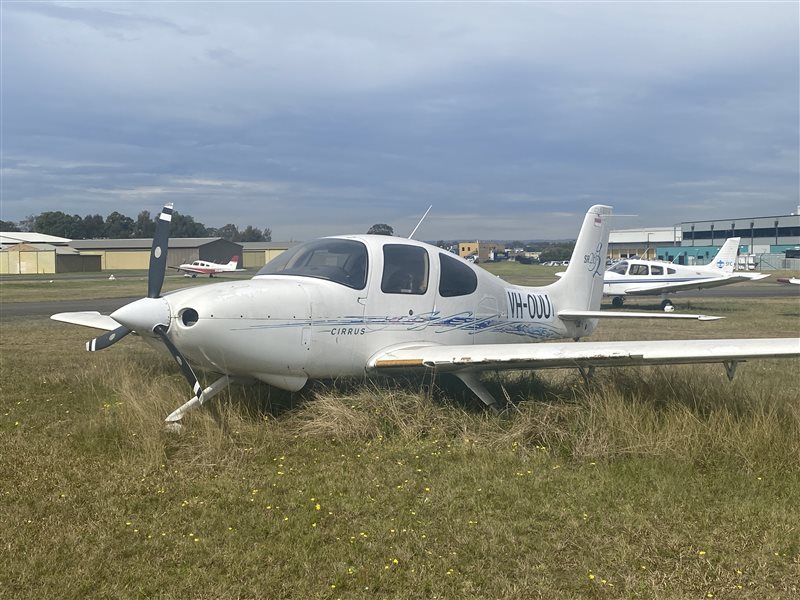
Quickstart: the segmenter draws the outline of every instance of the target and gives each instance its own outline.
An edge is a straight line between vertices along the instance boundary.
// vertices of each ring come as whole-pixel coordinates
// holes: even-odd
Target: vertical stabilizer
[[[236,270],[238,267],[239,256],[237,255],[238,256],[233,256],[229,262],[226,266],[228,268],[232,270]]]
[[[727,239],[716,255],[710,262],[708,266],[724,273],[731,273],[735,269],[741,237],[733,237]]]
[[[609,235],[610,219],[612,212],[612,207],[604,205],[595,205],[590,208],[585,217],[569,264],[563,276],[549,287],[560,309],[583,310],[599,310],[603,292],[604,275]]]

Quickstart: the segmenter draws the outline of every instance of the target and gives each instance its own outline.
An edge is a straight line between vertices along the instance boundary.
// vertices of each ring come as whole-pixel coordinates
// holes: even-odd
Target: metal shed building
[[[277,256],[300,242],[242,242],[243,251],[242,264],[242,268],[254,268],[258,269]]]
[[[69,245],[84,255],[100,255],[103,270],[136,270],[148,268],[150,251],[152,244],[152,238],[133,239],[72,240]],[[226,263],[234,256],[243,256],[243,249],[241,245],[221,238],[170,238],[168,246],[168,264],[174,266],[198,260]]]

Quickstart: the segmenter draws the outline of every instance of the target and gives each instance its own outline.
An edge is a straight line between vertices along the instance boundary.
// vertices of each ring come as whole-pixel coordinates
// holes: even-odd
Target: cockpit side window
[[[304,276],[329,280],[358,290],[366,288],[368,259],[366,246],[361,242],[355,240],[337,239],[322,239],[299,245],[286,251],[279,255],[259,270],[257,275],[289,275]]]
[[[384,266],[381,287],[382,292],[396,294],[410,294],[421,295],[426,293],[428,285],[429,267],[429,260],[427,251],[422,247],[399,244],[385,244],[383,248]]]
[[[443,253],[439,253],[440,267],[439,295],[443,297],[451,297],[467,295],[473,293],[477,288],[477,277],[472,268],[455,258]]]
[[[648,275],[648,266],[640,264],[632,264],[629,273],[631,275]]]

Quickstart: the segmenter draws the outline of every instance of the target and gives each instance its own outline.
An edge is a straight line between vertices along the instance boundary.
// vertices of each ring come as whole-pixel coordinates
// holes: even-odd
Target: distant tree
[[[15,222],[0,220],[0,231],[9,232],[19,232],[20,230]]]
[[[386,224],[381,223],[375,224],[368,229],[367,234],[382,235],[386,235],[390,236],[394,235],[392,227]]]
[[[33,215],[28,215],[25,219],[21,220],[18,224],[19,228],[22,232],[33,232],[34,228],[35,216]]]
[[[260,229],[248,225],[241,233],[240,231],[239,239],[234,241],[249,242],[260,242],[265,241],[263,233]]]
[[[182,215],[176,211],[173,212],[170,230],[170,236],[178,238],[199,237],[207,237],[207,231],[205,227],[202,223],[194,221],[193,217],[186,215]]]
[[[524,248],[525,244],[519,240],[515,240],[510,243],[510,247],[514,249],[520,248]]]
[[[82,218],[78,215],[70,215],[66,214],[61,211],[47,211],[34,217],[33,226],[33,231],[39,233],[50,235],[75,239],[83,237],[83,227]]]
[[[156,224],[154,220],[152,219],[149,211],[144,210],[139,213],[134,224],[132,237],[137,238],[151,238],[154,236]]]
[[[266,227],[265,227],[262,234],[263,236],[263,240],[261,241],[267,242],[271,242],[272,240],[272,233],[270,228]]]
[[[104,233],[104,237],[112,239],[128,239],[132,237],[135,223],[133,219],[118,212],[114,211],[106,217]]]
[[[237,226],[233,224],[228,224],[216,229],[216,236],[232,242],[237,240],[239,236],[239,231]]]
[[[98,214],[93,215],[86,215],[83,219],[83,233],[85,239],[94,239],[103,237],[105,234],[105,222],[102,216]]]
[[[570,258],[574,247],[574,243],[558,243],[550,245],[543,250],[541,252],[539,260],[542,262],[553,261],[562,261]]]

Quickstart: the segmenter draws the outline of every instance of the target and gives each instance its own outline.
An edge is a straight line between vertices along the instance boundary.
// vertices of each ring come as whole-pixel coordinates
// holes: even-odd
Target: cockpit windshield
[[[610,272],[616,273],[622,275],[626,273],[629,264],[625,261],[623,261],[618,263],[609,269]]]
[[[360,241],[341,239],[321,239],[296,246],[284,252],[272,260],[259,270],[257,275],[290,275],[311,277],[329,280],[356,289],[362,289],[366,286],[368,258],[366,246]]]

